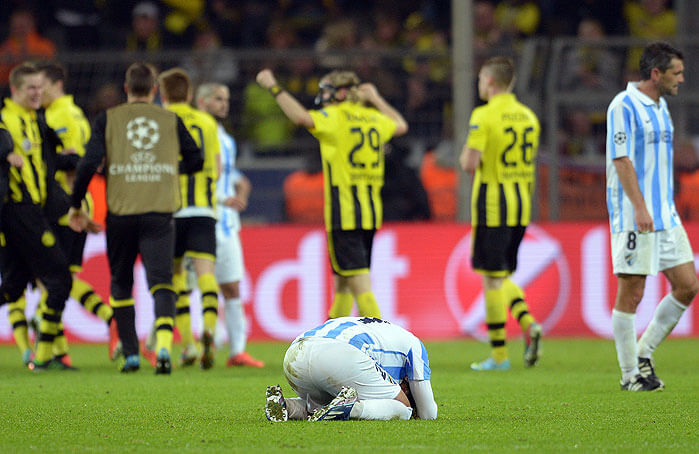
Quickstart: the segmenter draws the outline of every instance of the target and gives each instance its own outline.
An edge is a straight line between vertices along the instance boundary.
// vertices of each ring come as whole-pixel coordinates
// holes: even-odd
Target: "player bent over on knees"
[[[438,409],[434,399],[430,381],[431,374],[427,352],[422,342],[409,331],[380,319],[364,317],[344,317],[331,320],[298,336],[287,350],[283,364],[284,373],[290,385],[300,397],[284,398],[280,385],[268,386],[266,394],[265,414],[270,421],[277,422],[292,419],[307,419],[312,421],[361,419],[366,420],[419,419],[436,419]]]

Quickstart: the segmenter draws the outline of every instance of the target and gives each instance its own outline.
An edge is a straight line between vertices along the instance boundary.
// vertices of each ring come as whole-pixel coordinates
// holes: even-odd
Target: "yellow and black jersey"
[[[14,147],[12,151],[23,158],[25,164],[18,168],[10,166],[9,171],[9,191],[7,198],[10,202],[19,203],[30,203],[44,206],[47,196],[47,166],[42,153],[42,140],[36,112],[30,109],[26,109],[8,98],[0,112],[0,127],[8,131],[11,135]]]
[[[317,110],[310,111],[315,127],[308,131],[319,140],[324,176],[324,217],[327,231],[338,230],[374,230],[381,227],[383,216],[381,191],[384,181],[384,160],[383,147],[395,134],[396,126],[394,121],[374,108],[347,101]]]
[[[64,149],[74,149],[78,156],[84,156],[85,152],[85,147],[90,137],[90,125],[81,108],[75,104],[72,95],[65,95],[56,99],[46,108],[45,115],[47,124],[56,132],[62,143],[62,147],[56,150],[59,154]],[[65,172],[58,170],[55,175],[56,179],[67,193],[71,193],[72,188],[70,188],[66,180]]]
[[[540,127],[538,119],[531,109],[517,101],[515,94],[505,93],[493,96],[486,105],[475,108],[471,115],[467,147],[481,152],[481,160],[474,177],[471,204],[472,225],[492,227],[509,226],[527,226],[531,218],[532,197],[535,179],[535,160],[539,143]]]
[[[188,211],[193,215],[199,215],[206,214],[215,217],[216,189],[216,182],[218,178],[218,162],[220,151],[217,124],[216,120],[209,114],[194,108],[187,103],[174,103],[169,105],[167,109],[177,114],[181,119],[196,143],[202,149],[204,156],[204,162],[202,170],[190,175],[180,175],[180,189],[182,200],[181,210]],[[205,208],[206,213],[190,209],[193,207]]]

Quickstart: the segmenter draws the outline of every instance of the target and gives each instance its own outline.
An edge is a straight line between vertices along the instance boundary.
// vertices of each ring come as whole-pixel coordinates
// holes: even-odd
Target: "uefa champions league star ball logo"
[[[150,150],[157,144],[160,138],[158,123],[145,117],[137,117],[128,122],[126,127],[127,131],[126,134],[128,142],[138,150]]]

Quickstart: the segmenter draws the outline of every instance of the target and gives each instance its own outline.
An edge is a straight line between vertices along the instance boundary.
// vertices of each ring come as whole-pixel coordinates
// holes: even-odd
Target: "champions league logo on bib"
[[[126,133],[127,139],[131,145],[140,150],[150,150],[157,144],[160,138],[158,123],[145,117],[137,117],[128,122],[126,128],[127,129]]]

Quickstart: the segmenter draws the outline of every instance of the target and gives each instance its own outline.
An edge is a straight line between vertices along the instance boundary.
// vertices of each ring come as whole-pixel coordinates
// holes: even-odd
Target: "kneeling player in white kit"
[[[270,421],[285,421],[289,419],[330,420],[344,420],[353,419],[374,420],[409,419],[413,417],[424,419],[436,419],[438,410],[433,395],[430,380],[431,374],[427,352],[422,342],[407,330],[380,319],[364,317],[340,317],[329,321],[298,336],[287,350],[283,364],[283,369],[288,382],[300,397],[284,399],[280,385],[268,386],[266,396],[265,414]],[[408,385],[400,386],[404,380]]]

